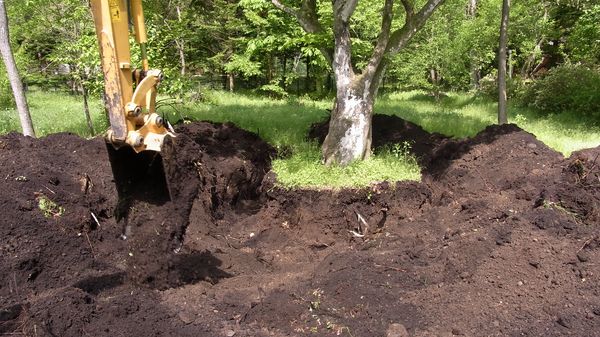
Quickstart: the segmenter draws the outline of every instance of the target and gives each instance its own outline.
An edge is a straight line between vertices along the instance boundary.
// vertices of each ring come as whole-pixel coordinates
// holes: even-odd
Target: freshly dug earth
[[[68,133],[35,140],[12,134],[0,137],[0,178],[2,182],[0,230],[0,335],[23,336],[441,336],[600,336],[600,148],[581,151],[566,159],[514,125],[489,127],[472,139],[454,140],[433,134],[396,117],[375,116],[374,145],[379,146],[410,141],[423,167],[423,182],[381,183],[362,190],[321,191],[283,190],[274,185],[275,175],[269,172],[274,149],[254,135],[229,124],[194,123],[180,126],[172,149],[165,153],[171,200],[165,197],[164,185],[151,176],[117,192],[103,139],[84,140]],[[314,127],[310,136],[321,140],[327,128],[325,123]]]

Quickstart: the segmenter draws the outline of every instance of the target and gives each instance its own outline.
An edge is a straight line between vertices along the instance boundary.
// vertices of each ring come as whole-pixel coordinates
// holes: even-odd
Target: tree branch
[[[292,8],[285,5],[278,0],[270,0],[274,6],[282,11],[295,17],[302,27],[307,33],[319,33],[323,31],[323,29],[318,19],[316,8],[316,0],[306,0],[302,1],[301,9]]]
[[[414,35],[417,32],[421,29],[427,20],[433,13],[445,0],[428,0],[426,4],[416,13],[411,16],[409,21],[409,17],[407,14],[407,21],[401,28],[393,32],[390,38],[386,51],[392,54],[396,53],[406,45]],[[403,4],[408,1],[410,0],[402,0]]]
[[[271,0],[271,1],[274,6],[282,11],[295,17],[298,18],[298,12],[295,10],[282,4],[279,0]]]
[[[406,14],[406,21],[412,20],[412,18],[414,14],[414,5],[412,1],[413,0],[401,0],[401,2],[405,10]]]
[[[373,72],[378,68],[384,55],[385,55],[387,45],[390,39],[391,27],[393,19],[393,4],[394,0],[386,0],[383,8],[382,15],[382,20],[381,33],[379,34],[377,42],[371,57],[367,66],[364,73],[368,73]],[[401,0],[404,2],[409,0]]]
[[[337,17],[339,19],[344,22],[348,22],[348,21],[353,14],[357,6],[358,0],[335,0],[334,3],[334,13]]]
[[[285,5],[279,0],[271,0],[272,4],[277,8],[282,11],[295,17],[298,22],[305,32],[314,34],[323,33],[324,30],[318,18],[317,11],[316,0],[303,0],[300,9],[291,8]],[[333,51],[321,46],[320,50],[323,55],[330,64],[331,64],[333,57]]]

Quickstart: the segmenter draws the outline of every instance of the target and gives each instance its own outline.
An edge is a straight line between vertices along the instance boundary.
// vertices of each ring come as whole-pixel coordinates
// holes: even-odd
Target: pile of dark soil
[[[228,124],[195,123],[179,126],[175,147],[164,156],[173,159],[165,169],[171,183],[171,200],[149,193],[161,187],[148,180],[139,188],[117,194],[103,139],[84,140],[66,133],[35,140],[12,134],[0,137],[0,177],[2,181],[0,235],[0,334],[31,336],[391,336],[600,336],[600,208],[600,149],[584,150],[565,158],[536,140],[534,136],[512,125],[489,127],[472,139],[454,140],[430,133],[397,117],[375,116],[374,143],[379,146],[410,141],[423,166],[423,182],[382,183],[362,190],[323,191],[285,190],[274,187],[268,173],[275,150],[255,135]],[[326,124],[315,127],[310,135],[323,139]]]

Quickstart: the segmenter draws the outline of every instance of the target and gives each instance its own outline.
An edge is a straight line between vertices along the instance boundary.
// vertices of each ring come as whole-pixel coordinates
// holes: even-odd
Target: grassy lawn
[[[290,158],[274,160],[273,165],[281,184],[288,187],[332,188],[365,186],[374,181],[420,180],[419,168],[414,158],[404,152],[392,151],[380,154],[366,161],[353,164],[345,168],[325,168],[320,163],[320,147],[306,140],[307,131],[310,125],[327,117],[327,110],[332,105],[330,101],[315,101],[304,99],[275,100],[246,95],[221,92],[207,92],[203,102],[180,105],[162,104],[160,111],[168,116],[171,121],[176,121],[184,117],[218,122],[231,121],[243,128],[255,132],[277,148],[290,147],[293,154]],[[477,98],[467,94],[451,94],[438,102],[420,92],[393,93],[379,98],[375,109],[376,113],[396,115],[420,125],[430,132],[436,132],[455,137],[470,137],[496,121],[496,104],[489,99]],[[600,146],[600,125],[581,120],[566,112],[542,117],[533,110],[517,107],[510,107],[510,121],[535,135],[543,142],[566,155],[583,148]],[[56,132],[67,131],[89,136],[84,120],[81,97],[58,93],[31,92],[28,96],[37,133],[41,136]],[[16,111],[0,111],[0,134],[19,129]],[[108,125],[102,113],[101,103],[96,99],[91,102],[92,117],[97,131],[104,131]]]
[[[53,92],[31,91],[27,96],[30,109],[35,130],[38,136],[43,136],[54,133],[63,132],[71,132],[86,137],[91,136],[86,125],[83,109],[83,97],[66,94],[62,92]],[[103,113],[102,105],[99,99],[90,99],[90,111],[95,130],[98,134],[104,131],[108,128],[108,122]],[[0,133],[6,133],[10,131],[20,131],[19,119],[16,110],[0,110]]]
[[[425,130],[460,138],[473,136],[486,127],[497,122],[497,104],[489,99],[475,97],[471,95],[453,93],[437,102],[420,92],[405,92],[392,94],[380,99],[376,108],[377,113],[396,115],[422,126]],[[547,116],[543,116],[531,109],[515,106],[509,106],[509,122],[517,124],[523,129],[533,134],[540,140],[557,151],[569,156],[571,152],[586,148],[596,147],[600,145],[600,121],[593,121],[580,119],[574,114],[567,112],[558,113]]]

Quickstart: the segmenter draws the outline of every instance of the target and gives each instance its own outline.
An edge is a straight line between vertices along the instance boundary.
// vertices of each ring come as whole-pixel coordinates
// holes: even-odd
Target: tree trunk
[[[437,102],[438,101],[439,101],[440,96],[439,79],[439,75],[435,68],[431,68],[430,71],[430,79],[432,84],[433,92],[432,92]]]
[[[332,0],[334,45],[333,49],[321,48],[323,55],[331,64],[335,76],[336,98],[331,115],[328,134],[325,139],[322,149],[324,163],[328,165],[337,164],[344,166],[356,160],[361,160],[369,157],[372,138],[372,123],[373,107],[378,89],[390,58],[404,48],[444,0],[428,0],[419,8],[415,8],[414,0],[400,0],[405,13],[405,24],[398,28],[393,26],[394,8],[394,0],[385,0],[382,10],[381,29],[369,60],[364,69],[357,74],[351,60],[352,54],[350,28],[351,18],[358,5],[358,0]],[[279,0],[271,0],[272,4],[279,9],[295,17],[307,33],[320,34],[326,31],[320,20],[317,0],[301,0],[299,8],[288,7]]]
[[[234,79],[234,75],[233,73],[229,73],[227,74],[228,78],[229,90],[230,92],[234,92],[234,84],[235,86]]]
[[[32,122],[23,86],[12,51],[10,44],[8,22],[4,0],[0,0],[0,51],[4,62],[11,86],[19,115],[22,129],[25,136],[35,137],[35,133]]]
[[[471,84],[474,90],[479,90],[480,86],[481,74],[479,63],[474,54],[472,50],[470,53]],[[477,12],[477,7],[478,5],[477,0],[468,0],[467,11],[467,15],[468,19],[473,20],[476,18]]]
[[[305,63],[306,61],[306,76],[305,89],[307,93],[310,93],[311,89],[310,80],[311,82],[310,63],[310,58],[307,54],[306,58]]]
[[[467,16],[471,18],[475,18],[477,9],[477,0],[468,0],[467,9]]]
[[[180,65],[181,69],[180,72],[182,76],[185,76],[187,71],[186,68],[185,46],[185,41],[182,39],[177,39],[175,40],[179,55],[180,61]],[[178,20],[181,24],[182,21],[181,10],[180,6],[177,6],[176,8],[178,19]]]
[[[282,76],[281,87],[284,89],[282,90],[287,90],[287,57],[284,53],[282,63]]]
[[[473,87],[474,90],[479,90],[480,88],[481,75],[481,71],[479,67],[472,60],[471,67],[471,83]]]
[[[350,164],[352,161],[365,159],[370,156],[370,152],[372,140],[372,120],[374,101],[373,93],[369,89],[363,90],[362,81],[359,81],[343,90],[338,89],[329,124],[329,131],[323,144],[323,156],[325,165],[338,164],[344,166]]]
[[[274,58],[272,53],[269,53],[267,57],[267,62],[266,77],[267,83],[271,83],[272,80],[274,76],[273,77],[274,69],[273,71],[274,65],[273,67],[274,62]]]
[[[361,160],[369,157],[372,139],[372,117],[376,84],[372,86],[375,73],[366,73],[359,76],[355,75],[351,62],[351,43],[349,27],[345,22],[337,21],[335,28],[335,46],[333,62],[333,66],[336,82],[336,97],[330,120],[329,130],[322,147],[324,161],[325,165],[338,164],[344,166],[355,160]]]
[[[507,61],[507,48],[508,36],[507,32],[509,21],[510,0],[503,0],[502,15],[500,31],[499,49],[498,58],[498,87],[499,91],[498,112],[498,124],[505,124],[508,122],[507,115],[507,100],[506,83]]]
[[[89,132],[90,132],[90,136],[94,136],[95,134],[89,108],[88,99],[88,94],[89,94],[86,86],[85,83],[82,83],[83,102],[84,104],[84,113]]]
[[[508,53],[507,66],[507,77],[508,79],[512,79],[513,69],[512,52],[513,51],[509,49],[507,52]]]

